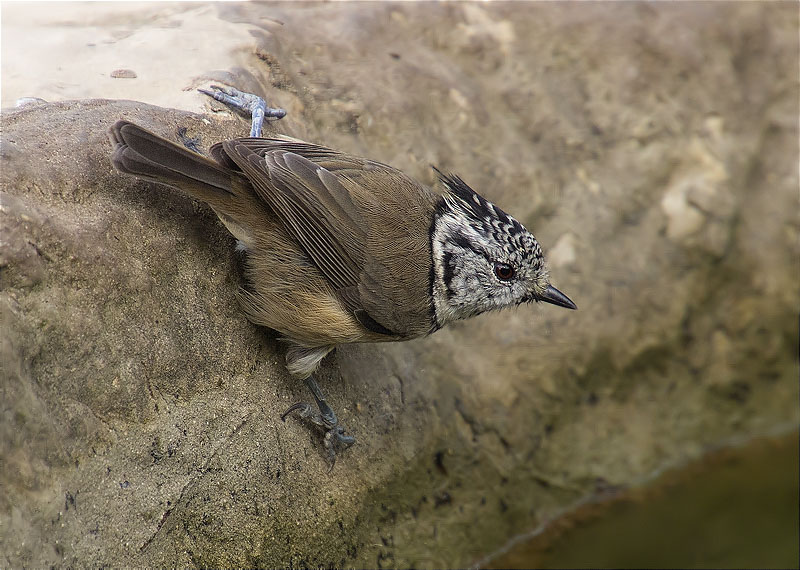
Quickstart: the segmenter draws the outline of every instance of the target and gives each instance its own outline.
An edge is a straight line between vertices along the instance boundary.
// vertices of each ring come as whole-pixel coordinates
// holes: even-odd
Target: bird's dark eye
[[[496,276],[501,280],[505,281],[509,280],[513,278],[515,273],[514,268],[510,265],[506,263],[500,262],[495,262],[494,267],[494,271]]]

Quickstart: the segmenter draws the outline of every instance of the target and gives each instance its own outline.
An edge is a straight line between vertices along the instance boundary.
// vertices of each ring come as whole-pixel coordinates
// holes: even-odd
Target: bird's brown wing
[[[212,150],[215,158],[241,170],[251,182],[258,196],[268,204],[277,215],[286,229],[302,248],[335,290],[340,300],[366,328],[382,334],[393,334],[390,330],[379,324],[366,313],[358,292],[359,277],[364,268],[366,233],[365,223],[349,193],[336,176],[306,157],[335,160],[337,153],[323,147],[278,139],[239,139],[223,143]]]
[[[251,182],[258,196],[270,206],[285,227],[332,286],[340,300],[368,330],[387,336],[413,337],[430,331],[428,287],[430,255],[428,248],[428,230],[432,213],[433,196],[428,189],[390,166],[334,151],[325,147],[287,138],[249,138],[224,142],[211,149],[216,160],[242,171]]]
[[[235,140],[225,144],[227,153],[241,168],[253,185],[259,197],[275,211],[286,229],[299,244],[336,290],[354,286],[358,283],[358,276],[363,266],[363,251],[366,235],[358,219],[346,191],[331,174],[297,154],[280,150],[272,150],[260,156]]]

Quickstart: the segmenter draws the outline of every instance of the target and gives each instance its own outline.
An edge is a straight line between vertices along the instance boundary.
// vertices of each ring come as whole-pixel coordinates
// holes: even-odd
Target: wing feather
[[[241,171],[250,181],[258,197],[271,207],[285,228],[331,285],[338,299],[366,329],[382,335],[411,338],[432,331],[432,312],[428,291],[431,258],[428,233],[437,198],[426,188],[390,166],[363,158],[343,154],[318,145],[279,136],[270,138],[247,138],[224,142],[212,148],[212,155],[218,161]]]
[[[363,267],[366,236],[361,219],[347,192],[338,181],[325,175],[325,169],[295,153],[262,145],[259,153],[238,141],[224,142],[224,149],[248,177],[259,197],[272,207],[285,227],[336,290],[356,286]]]

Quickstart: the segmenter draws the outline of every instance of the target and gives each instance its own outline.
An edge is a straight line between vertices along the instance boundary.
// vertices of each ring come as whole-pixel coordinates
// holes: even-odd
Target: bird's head
[[[431,238],[433,261],[432,292],[436,321],[439,327],[451,321],[470,317],[488,311],[535,301],[541,301],[572,309],[578,308],[569,298],[551,285],[541,247],[533,235],[518,221],[479,195],[458,177],[438,173],[447,191],[439,204],[431,230]]]

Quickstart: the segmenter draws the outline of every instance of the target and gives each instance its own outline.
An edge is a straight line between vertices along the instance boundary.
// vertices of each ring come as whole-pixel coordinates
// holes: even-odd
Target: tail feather
[[[117,170],[179,188],[212,205],[235,194],[232,182],[237,175],[218,163],[150,132],[135,124],[125,121],[118,121],[109,129],[109,138],[114,148],[112,163]]]
[[[272,214],[258,199],[244,175],[226,166],[226,161],[217,162],[187,149],[150,132],[139,126],[126,121],[118,121],[109,129],[109,138],[113,146],[112,163],[116,170],[177,188],[208,204],[243,247],[250,248],[254,245],[253,229],[264,225],[265,221],[270,219]]]

